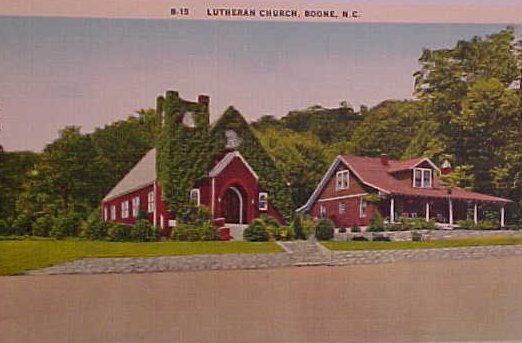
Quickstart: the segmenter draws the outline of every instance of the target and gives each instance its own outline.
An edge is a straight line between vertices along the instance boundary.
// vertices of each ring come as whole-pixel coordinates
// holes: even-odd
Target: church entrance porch
[[[241,186],[237,185],[232,185],[224,191],[220,201],[221,209],[221,217],[224,218],[225,223],[236,224],[245,224],[247,219],[247,198],[245,190]]]

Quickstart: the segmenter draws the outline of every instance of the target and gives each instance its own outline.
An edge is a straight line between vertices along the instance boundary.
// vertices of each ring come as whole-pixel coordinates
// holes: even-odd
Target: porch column
[[[474,206],[474,210],[473,219],[475,226],[478,222],[478,205],[475,201]]]
[[[394,197],[390,198],[390,222],[395,222],[395,216],[394,201]]]
[[[212,186],[211,193],[211,209],[212,219],[215,219],[215,179],[214,176],[211,180],[211,188]]]
[[[505,227],[505,208],[503,204],[500,210],[500,227],[503,228]]]
[[[157,191],[157,186],[156,181],[154,181],[153,186],[153,199],[154,203],[153,214],[153,226],[156,227],[157,225],[157,208],[158,204]]]
[[[453,225],[453,203],[451,198],[448,198],[449,210],[449,224],[452,225]]]
[[[426,222],[429,222],[430,218],[430,205],[428,201],[427,201],[425,205],[425,218]]]

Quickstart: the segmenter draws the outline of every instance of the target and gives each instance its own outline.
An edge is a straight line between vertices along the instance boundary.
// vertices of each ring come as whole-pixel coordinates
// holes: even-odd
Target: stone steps
[[[314,240],[309,240],[305,241],[279,242],[279,243],[290,255],[291,260],[293,261],[295,266],[302,266],[323,265],[330,262],[330,254],[323,248]]]

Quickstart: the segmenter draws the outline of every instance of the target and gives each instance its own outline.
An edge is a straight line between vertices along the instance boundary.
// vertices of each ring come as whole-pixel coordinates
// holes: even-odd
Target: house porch
[[[378,205],[380,213],[391,222],[397,222],[399,218],[422,218],[427,221],[432,220],[442,225],[453,226],[458,220],[473,220],[475,224],[479,221],[483,219],[483,208],[485,203],[480,201],[465,199],[457,199],[449,196],[445,198],[437,197],[390,195],[382,200]],[[500,227],[505,227],[505,211],[504,204],[492,203],[488,203],[489,205],[494,204],[499,209],[498,218]]]

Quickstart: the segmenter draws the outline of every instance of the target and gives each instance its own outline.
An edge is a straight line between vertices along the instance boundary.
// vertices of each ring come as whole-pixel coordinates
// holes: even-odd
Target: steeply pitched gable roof
[[[109,200],[118,196],[132,192],[145,186],[153,183],[156,179],[156,149],[151,149],[117,184],[104,198],[103,201]]]
[[[255,179],[259,179],[259,176],[257,174],[244,158],[238,151],[233,151],[228,153],[211,169],[209,173],[209,177],[215,177],[219,175],[232,161],[236,157],[240,159],[242,162],[255,178]]]

